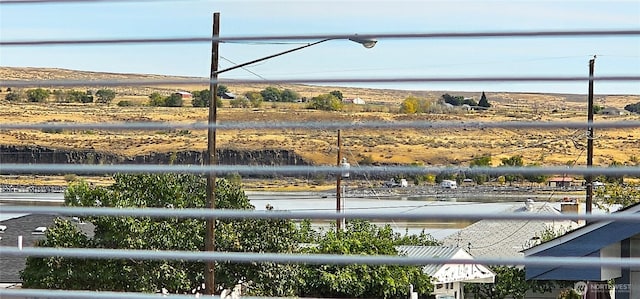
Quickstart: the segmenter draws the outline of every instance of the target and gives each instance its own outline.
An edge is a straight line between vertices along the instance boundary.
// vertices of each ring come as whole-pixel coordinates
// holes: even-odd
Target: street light
[[[219,46],[220,12],[214,12],[213,17],[213,26],[210,81],[210,92],[208,122],[208,131],[207,154],[205,157],[205,163],[208,167],[207,178],[207,208],[215,209],[215,200],[216,176],[211,167],[216,164],[216,145],[215,147],[217,115],[216,98],[218,86],[217,82],[219,74],[289,53],[303,49],[332,40],[337,38],[330,38],[322,40],[268,56],[243,63],[224,69],[218,71],[219,51]],[[205,251],[215,251],[215,218],[207,218],[206,225]],[[206,263],[205,270],[205,294],[214,294],[215,280],[214,274],[215,262],[211,261]],[[361,44],[366,48],[373,48],[377,42],[377,40],[361,38],[354,36],[348,40]]]

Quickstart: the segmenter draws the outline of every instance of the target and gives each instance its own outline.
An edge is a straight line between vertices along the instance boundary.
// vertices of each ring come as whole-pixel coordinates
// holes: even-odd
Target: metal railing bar
[[[582,214],[525,213],[465,212],[458,211],[450,212],[444,212],[436,208],[426,212],[427,206],[423,210],[403,211],[352,211],[348,210],[340,212],[325,210],[294,211],[280,210],[267,211],[247,210],[215,209],[217,210],[192,208],[179,209],[173,208],[129,208],[95,207],[43,206],[20,206],[2,205],[2,213],[52,214],[74,216],[120,216],[166,218],[191,218],[244,219],[248,218],[257,219],[334,219],[338,218],[353,219],[395,220],[399,219],[414,220],[436,219],[441,220],[473,220],[477,219],[494,220],[569,220],[573,221],[584,220],[588,222],[605,221],[614,221],[634,223],[640,223],[640,213]]]
[[[102,123],[69,123],[57,122],[35,123],[0,123],[0,130],[33,130],[50,129],[73,130],[87,130],[91,129],[102,130],[171,130],[178,129],[205,130],[210,127],[220,130],[247,130],[254,129],[258,130],[273,129],[320,129],[327,130],[346,129],[435,129],[450,128],[473,129],[499,128],[506,129],[527,129],[531,128],[542,129],[560,128],[577,129],[586,129],[590,127],[598,129],[621,128],[640,128],[640,121],[634,120],[627,121],[600,121],[590,124],[586,122],[575,122],[552,121],[544,122],[522,121],[498,121],[494,122],[462,121],[393,121],[333,122],[253,122],[231,121],[209,125],[205,122],[188,123],[170,122],[124,122]]]
[[[274,35],[252,36],[230,36],[217,38],[202,36],[172,37],[151,37],[129,38],[79,39],[39,40],[18,40],[0,41],[0,46],[43,46],[66,45],[139,44],[160,43],[164,44],[179,43],[210,43],[217,40],[222,43],[236,41],[283,41],[335,39],[347,39],[351,38],[366,39],[454,39],[485,38],[523,38],[532,37],[541,38],[546,37],[550,38],[563,37],[596,37],[629,36],[640,35],[640,30],[636,28],[630,29],[606,30],[559,30],[537,31],[496,31],[474,32],[428,32],[406,33],[390,33],[346,34]]]
[[[349,78],[321,77],[297,79],[228,79],[208,80],[200,78],[186,79],[144,80],[94,80],[90,81],[84,80],[34,80],[30,81],[12,80],[4,80],[0,81],[0,85],[16,87],[77,87],[98,86],[103,87],[126,86],[181,85],[207,84],[211,83],[226,84],[309,84],[338,83],[449,83],[472,82],[522,82],[526,83],[557,82],[585,82],[591,79],[587,76],[500,76],[492,77],[390,77],[368,78]],[[640,76],[634,75],[612,75],[610,76],[601,76],[593,77],[593,81],[640,81]]]
[[[341,173],[342,169],[337,166],[297,166],[293,165],[273,166],[251,165],[215,165],[211,166],[190,164],[186,165],[171,165],[131,164],[107,165],[77,164],[28,164],[4,163],[0,166],[0,174],[17,173],[73,173],[77,174],[94,173],[108,174],[113,173],[178,173],[203,174],[212,172],[217,173],[232,173],[236,172],[242,175],[271,175],[276,174],[297,175]],[[602,167],[562,167],[558,166],[552,167],[427,167],[405,166],[360,166],[349,170],[353,174],[395,173],[412,174],[431,174],[445,171],[454,173],[461,172],[469,174],[481,174],[498,175],[511,174],[534,175],[556,174],[571,175],[621,175],[636,176],[640,175],[640,166]]]
[[[173,260],[201,262],[208,261],[245,263],[266,262],[289,264],[320,264],[343,265],[356,264],[379,265],[418,265],[441,264],[472,264],[495,265],[553,266],[590,267],[640,267],[640,258],[573,257],[543,257],[539,256],[500,258],[480,257],[469,259],[454,259],[431,257],[398,256],[382,255],[351,255],[321,254],[232,252],[173,251],[112,249],[28,247],[21,248],[2,246],[0,250],[4,256],[32,257],[53,257],[115,259]]]

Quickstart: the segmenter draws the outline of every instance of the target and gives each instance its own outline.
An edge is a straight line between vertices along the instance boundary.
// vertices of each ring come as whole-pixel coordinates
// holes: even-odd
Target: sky
[[[564,1],[537,0],[533,1],[506,0],[502,1],[459,0],[439,1],[401,1],[350,0],[334,1],[291,0],[286,1],[248,0],[102,1],[26,4],[10,4],[0,2],[0,41],[191,37],[212,37],[212,12],[220,12],[220,38],[254,36],[386,34],[521,31],[616,30],[640,30],[640,0]],[[640,36],[632,36],[578,37],[458,38],[454,39],[398,38],[379,39],[376,47],[368,49],[347,40],[333,40],[246,67],[221,74],[221,80],[256,80],[358,78],[465,77],[588,76],[588,61],[596,54],[595,76],[640,76]],[[49,67],[94,71],[210,77],[211,42],[198,43],[41,46],[0,46],[0,66]],[[587,94],[587,81],[568,83],[493,82],[352,84],[329,84],[412,90],[499,91]],[[293,48],[316,40],[277,41],[265,40],[257,42],[223,42],[220,46],[220,69]],[[640,94],[640,81],[622,82],[595,82],[595,94]]]

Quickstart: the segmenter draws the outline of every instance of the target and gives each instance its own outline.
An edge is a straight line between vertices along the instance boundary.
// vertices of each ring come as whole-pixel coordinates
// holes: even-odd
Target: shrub
[[[10,92],[5,96],[5,100],[14,102],[19,101],[23,99],[23,95],[21,93],[17,92]]]
[[[117,106],[124,107],[133,106],[133,103],[130,101],[126,100],[122,100],[117,103]]]
[[[77,175],[75,174],[65,174],[64,176],[64,180],[67,182],[73,182],[77,180]]]
[[[37,88],[37,89],[28,90],[26,94],[27,95],[27,99],[31,102],[44,102],[49,96],[49,91],[41,88]]]

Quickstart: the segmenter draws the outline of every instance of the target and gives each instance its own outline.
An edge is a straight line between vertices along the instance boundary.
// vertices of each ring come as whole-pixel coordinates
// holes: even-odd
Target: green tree
[[[116,95],[116,92],[110,89],[101,89],[96,92],[97,100],[98,103],[102,103],[107,104],[111,103],[111,101],[115,99]]]
[[[407,286],[413,283],[415,291],[424,294],[429,294],[433,290],[429,278],[419,266],[394,266],[390,265],[374,266],[352,264],[348,265],[305,265],[302,272],[303,281],[300,296],[313,297],[343,297],[352,298],[356,297],[375,298],[406,298],[408,294]],[[358,220],[353,220],[348,222],[344,231],[337,233],[333,230],[329,230],[319,236],[315,246],[307,247],[306,252],[316,254],[353,254],[376,255],[398,255],[394,246],[406,241],[409,245],[418,244],[424,241],[421,245],[433,245],[434,243],[416,238],[403,239],[399,234],[393,232],[390,226],[379,227],[366,221]],[[313,240],[313,236],[306,239]]]
[[[548,175],[540,174],[528,174],[523,176],[524,179],[530,182],[537,183],[542,183],[546,182],[549,177]],[[535,168],[539,168],[542,166],[538,163],[534,163],[527,166],[528,167]]]
[[[491,107],[491,105],[488,101],[484,91],[483,90],[482,95],[478,103],[478,106],[482,107],[486,107],[487,108]]]
[[[593,108],[593,112],[594,114],[598,114],[605,108],[602,106],[598,105],[594,105]]]
[[[51,257],[28,257],[25,269],[21,275],[25,287],[33,288],[72,289],[84,289],[108,291],[154,292],[164,287],[171,293],[189,293],[204,281],[203,273],[204,263],[168,260],[152,261],[129,259],[82,259]],[[80,232],[77,226],[66,220],[58,220],[38,246],[57,247],[204,251],[205,224],[203,219],[95,216],[82,219],[93,224],[95,235],[91,238]],[[149,207],[173,209],[194,208],[204,208],[206,199],[206,183],[203,178],[185,174],[142,174],[138,175],[115,175],[113,185],[107,187],[91,186],[84,182],[72,184],[65,193],[65,205],[70,206],[137,208]],[[216,251],[247,252],[291,252],[297,243],[294,237],[298,235],[295,225],[289,220],[246,219],[238,220],[227,220],[221,219],[216,222]],[[280,296],[293,296],[299,274],[299,266],[268,263],[239,264],[220,261],[216,267],[216,282],[220,288],[233,286],[241,279],[249,286],[249,295]],[[218,179],[216,191],[216,207],[220,209],[254,209],[239,185],[234,185],[223,179]]]
[[[625,105],[624,109],[630,112],[636,113],[640,113],[640,102],[636,102],[638,103]]]
[[[261,95],[264,101],[273,102],[277,102],[281,101],[282,97],[282,91],[275,87],[270,86],[259,92]]]
[[[512,156],[508,158],[502,158],[501,161],[502,162],[501,166],[506,167],[520,167],[524,166],[522,156],[518,155],[514,156]],[[506,182],[512,182],[520,180],[523,178],[522,175],[512,174],[505,174],[504,177]]]
[[[162,106],[171,107],[182,107],[183,103],[183,100],[181,95],[176,93],[171,94],[171,95],[164,99],[164,105]]]
[[[595,197],[594,203],[602,209],[608,210],[611,205],[615,205],[617,204],[626,207],[640,202],[640,184],[624,184],[610,183],[594,189]]]
[[[251,106],[251,102],[245,97],[237,97],[237,98],[230,100],[230,103],[231,107],[236,108],[247,108]]]
[[[419,103],[419,99],[415,97],[411,96],[405,98],[401,104],[399,112],[402,113],[409,114],[413,114],[418,113]]]
[[[343,107],[343,103],[339,99],[334,96],[330,94],[323,94],[312,98],[306,107],[309,109],[323,110],[330,111],[340,111]]]
[[[551,292],[556,284],[549,281],[525,280],[525,269],[511,266],[493,266],[489,268],[496,274],[495,281],[493,284],[465,284],[465,293],[469,294],[473,294],[474,298],[482,298],[503,299],[508,297],[516,299],[524,299],[527,292],[532,291],[539,293],[544,293]]]
[[[462,96],[452,96],[448,94],[443,94],[441,97],[442,100],[444,100],[444,102],[450,104],[454,106],[460,106],[464,104],[464,97]]]
[[[296,102],[299,98],[300,100],[300,95],[296,92],[290,89],[284,89],[280,95],[282,103],[283,102]]]
[[[342,92],[338,90],[334,90],[329,93],[330,94],[341,100],[343,100],[343,96]]]
[[[210,92],[207,88],[206,90],[196,91],[192,91],[192,106],[195,107],[209,107],[210,99]],[[220,108],[224,105],[220,97],[216,97],[216,107]]]
[[[257,108],[261,107],[263,100],[262,96],[259,92],[251,91],[250,92],[246,92],[244,96],[250,101],[251,105],[251,107],[256,108]]]
[[[492,167],[492,159],[491,155],[485,155],[478,157],[474,157],[470,164],[470,168],[479,167]],[[475,173],[470,173],[465,176],[472,179],[476,184],[480,185],[485,183],[490,180],[489,174],[485,172],[473,172]]]
[[[49,96],[50,95],[49,91],[41,88],[27,90],[26,95],[29,102],[45,102]]]
[[[227,86],[220,84],[218,84],[217,89],[217,95],[218,97],[222,97],[224,94],[229,92],[229,90]]]
[[[160,106],[164,106],[164,99],[161,94],[157,92],[153,92],[153,93],[149,95],[149,105],[152,106],[158,107]]]
[[[89,95],[85,92],[80,91],[76,90],[69,90],[65,92],[65,98],[64,102],[81,103],[88,103],[93,102],[93,96]]]
[[[604,179],[607,183],[622,184],[624,183],[624,176],[622,175],[607,175],[609,176],[605,176]],[[615,160],[611,162],[609,166],[611,168],[624,166],[624,164]]]
[[[24,96],[19,92],[15,91],[14,92],[10,92],[6,95],[5,96],[5,100],[13,102],[16,102],[22,100]]]

